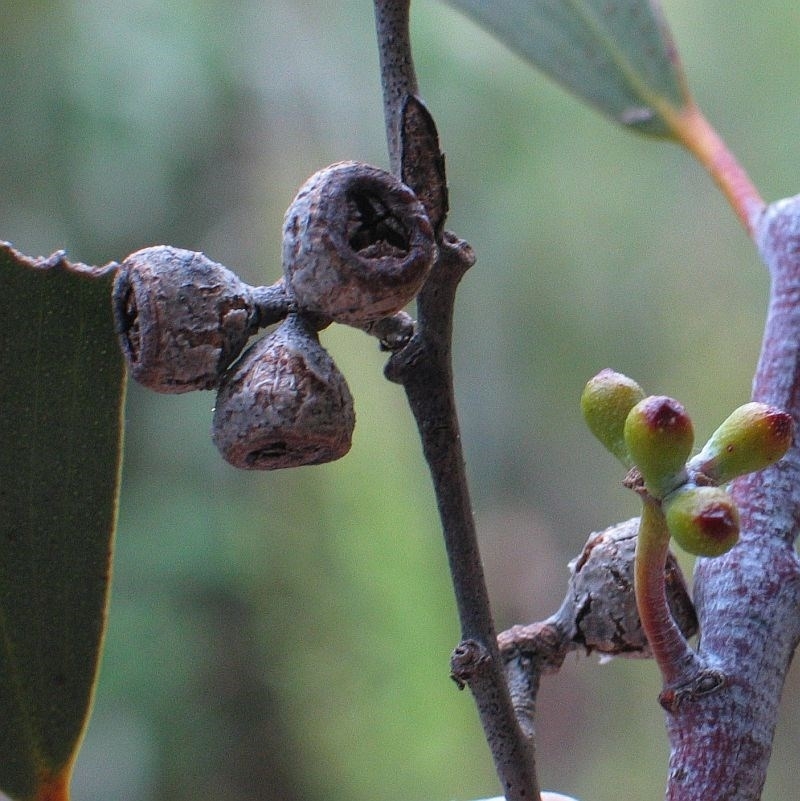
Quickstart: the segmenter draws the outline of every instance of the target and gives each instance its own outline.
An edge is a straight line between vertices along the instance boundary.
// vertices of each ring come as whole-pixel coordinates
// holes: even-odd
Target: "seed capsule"
[[[667,496],[663,502],[663,509],[670,534],[683,550],[696,555],[710,557],[721,555],[731,549],[739,539],[739,515],[735,503],[725,490],[719,487],[685,485]]]
[[[721,424],[698,455],[691,460],[691,467],[719,484],[727,483],[738,476],[765,468],[780,459],[791,445],[793,434],[793,421],[790,415],[776,408],[760,403],[752,402],[739,407]]]
[[[624,438],[624,429],[626,417],[632,408],[645,397],[645,393],[636,382],[624,375],[609,369],[605,369],[588,381],[581,396],[581,409],[588,427],[598,440],[627,467],[631,467],[633,463]]]
[[[270,470],[333,461],[345,455],[350,448],[355,419],[352,398],[345,380],[331,358],[320,344],[315,330],[300,315],[290,315],[275,331],[253,344],[222,378],[213,417],[212,439],[224,458],[233,466],[243,469]]]
[[[216,387],[223,372],[238,355],[256,326],[256,315],[249,287],[227,268],[208,259],[204,254],[165,246],[156,246],[137,251],[126,258],[117,271],[113,292],[113,307],[116,330],[132,376],[140,383],[158,392],[177,393]]]
[[[301,188],[286,214],[283,231],[283,263],[287,286],[302,311],[312,312],[340,322],[358,324],[376,320],[401,310],[419,291],[433,263],[436,251],[433,230],[423,206],[412,191],[389,173],[361,163],[342,162],[317,172]]]
[[[569,597],[574,614],[575,638],[589,651],[596,651],[604,656],[651,657],[652,653],[641,625],[634,592],[634,558],[640,518],[634,518],[590,535],[580,556],[570,562]],[[671,611],[685,637],[692,637],[698,629],[696,614],[679,565],[671,551],[668,552],[664,568],[665,591]]]
[[[682,405],[674,399],[663,396],[649,396],[636,404],[627,416],[624,427],[624,440],[633,460],[642,474],[648,492],[658,497],[662,497],[677,486],[685,476],[685,464],[693,446],[694,436],[692,422]]]

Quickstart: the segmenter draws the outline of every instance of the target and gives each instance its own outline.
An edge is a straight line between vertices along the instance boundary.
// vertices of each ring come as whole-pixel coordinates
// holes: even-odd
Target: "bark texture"
[[[800,521],[800,451],[796,439],[785,458],[773,467],[735,481],[733,492],[741,513],[742,533],[740,543],[723,557],[698,561],[695,584],[695,600],[701,631],[700,654],[706,662],[724,673],[725,685],[720,691],[689,700],[666,720],[672,748],[667,797],[671,801],[757,801],[761,796],[771,752],[781,693],[792,656],[800,638],[800,566],[794,547]],[[757,223],[756,240],[772,279],[768,316],[752,399],[780,407],[792,415],[797,430],[800,414],[800,197],[771,204]]]

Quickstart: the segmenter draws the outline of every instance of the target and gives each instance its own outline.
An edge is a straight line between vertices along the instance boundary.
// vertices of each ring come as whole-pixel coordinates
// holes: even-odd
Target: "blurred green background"
[[[130,387],[122,497],[107,647],[93,715],[76,771],[75,801],[181,801],[199,797],[227,801],[441,801],[491,796],[499,792],[470,697],[448,680],[448,658],[459,634],[428,476],[401,390],[381,377],[385,358],[367,336],[336,326],[323,335],[356,398],[358,421],[352,452],[337,464],[261,476],[236,472],[219,459],[208,436],[213,395],[158,396]],[[490,589],[499,627],[546,617],[558,607],[565,589],[566,565],[591,531],[635,513],[635,499],[621,489],[619,468],[583,428],[577,402],[585,379],[607,365],[631,374],[652,392],[673,394],[687,404],[701,437],[748,396],[766,302],[767,276],[733,214],[698,166],[676,147],[627,134],[571,98],[440,1],[414,0],[413,31],[421,89],[439,125],[451,189],[450,227],[472,243],[480,259],[461,287],[456,321],[455,370],[464,441]],[[306,176],[332,161],[354,158],[387,165],[371,3],[366,0],[105,0],[0,0],[3,28],[0,70],[0,236],[34,256],[65,247],[74,259],[99,264],[157,242],[203,251],[255,283],[270,283],[279,276],[282,213]],[[664,0],[695,95],[769,200],[797,192],[799,8],[795,2],[731,3],[727,0]],[[592,801],[662,798],[667,750],[652,663],[569,658],[561,674],[545,680],[540,702],[538,747],[543,785]],[[792,798],[800,720],[800,678],[789,678],[765,801]]]

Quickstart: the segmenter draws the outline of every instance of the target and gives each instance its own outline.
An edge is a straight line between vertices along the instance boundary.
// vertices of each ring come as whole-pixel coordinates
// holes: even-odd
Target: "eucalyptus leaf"
[[[622,125],[650,135],[672,137],[672,118],[691,103],[678,56],[656,0],[446,0],[453,6],[465,12],[489,30],[510,48],[577,95]]]
[[[0,556],[0,789],[12,798],[27,801],[63,801],[69,797],[69,776],[90,709],[104,631],[118,488],[124,370],[112,326],[110,292],[113,270],[69,264],[60,253],[47,260],[30,260],[0,242]]]

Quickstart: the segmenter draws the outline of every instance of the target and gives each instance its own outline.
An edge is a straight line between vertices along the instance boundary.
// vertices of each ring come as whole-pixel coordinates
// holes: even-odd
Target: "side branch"
[[[423,203],[436,232],[438,258],[417,299],[418,327],[410,342],[392,356],[386,370],[387,378],[403,385],[422,440],[423,451],[432,476],[461,624],[462,640],[452,657],[452,676],[460,685],[470,687],[507,801],[533,801],[539,798],[532,732],[521,727],[515,711],[498,648],[470,502],[454,396],[451,352],[453,311],[458,284],[475,259],[469,244],[444,231],[448,202],[444,164],[433,119],[419,99],[409,37],[409,0],[374,0],[388,145],[392,171],[411,187]]]
[[[403,385],[418,426],[425,456],[433,479],[461,624],[463,641],[453,656],[453,676],[462,685],[467,684],[472,691],[507,801],[528,801],[539,797],[532,739],[523,732],[517,719],[500,658],[479,551],[467,484],[454,398],[451,369],[451,349],[452,313],[457,285],[464,272],[475,260],[467,244],[445,233],[433,275],[418,297],[418,332],[407,347],[393,356],[387,367],[387,378]]]

